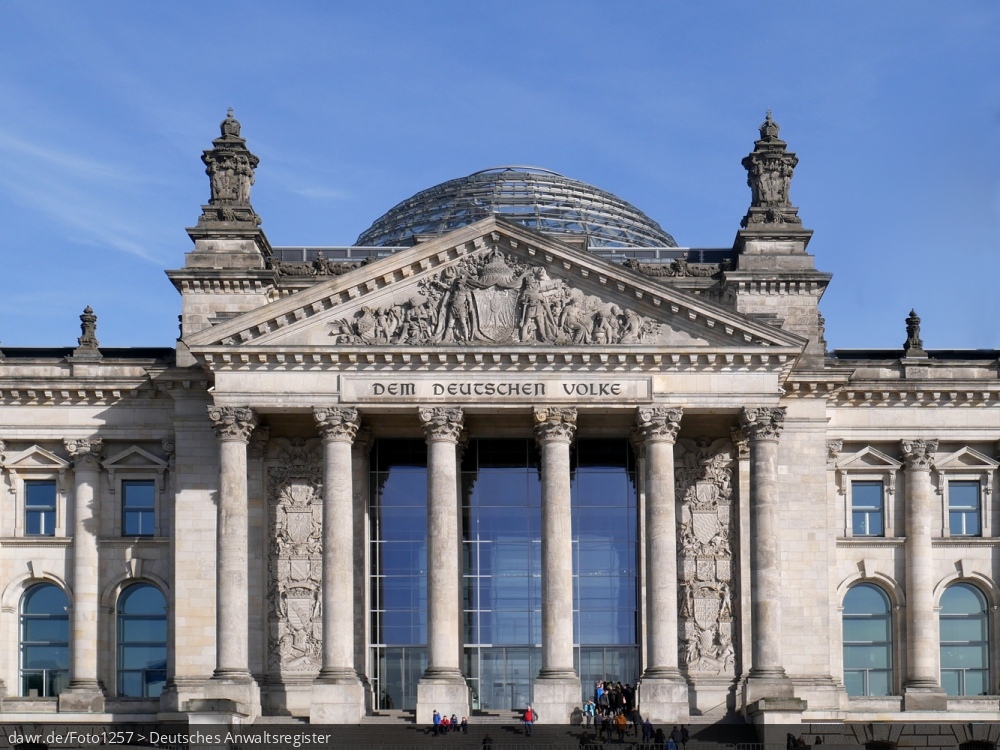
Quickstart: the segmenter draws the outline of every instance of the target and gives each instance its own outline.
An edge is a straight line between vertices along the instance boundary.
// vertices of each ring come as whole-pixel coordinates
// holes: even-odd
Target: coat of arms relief
[[[321,598],[322,568],[322,462],[320,439],[278,438],[272,441],[276,448],[278,464],[267,469],[267,507],[269,531],[268,598],[268,634],[269,672],[276,677],[296,673],[319,671],[321,664],[322,625]]]
[[[330,334],[338,344],[523,344],[546,343],[567,345],[578,344],[627,344],[652,343],[657,341],[660,325],[630,309],[603,300],[549,276],[545,268],[527,264],[493,246],[479,251],[417,283],[416,292],[404,301],[382,307],[365,306],[353,315],[330,324]]]
[[[680,661],[690,675],[735,675],[734,616],[734,579],[733,546],[734,528],[731,443],[725,439],[701,438],[697,440],[680,439],[684,452],[675,470],[676,496],[679,502],[678,527],[679,613]]]

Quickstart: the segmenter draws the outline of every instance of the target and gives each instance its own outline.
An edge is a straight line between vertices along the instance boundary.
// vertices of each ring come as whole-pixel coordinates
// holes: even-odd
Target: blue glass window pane
[[[55,510],[56,504],[56,481],[27,481],[24,483],[25,491],[25,507],[32,509],[42,509]]]
[[[143,697],[143,683],[141,671],[119,671],[118,676],[118,691],[120,696],[129,697]]]
[[[948,492],[950,508],[954,510],[965,509],[978,510],[979,506],[979,494],[980,486],[978,482],[958,481],[949,482]]]
[[[881,510],[883,506],[883,486],[881,482],[852,482],[852,504],[854,509],[859,510]]]
[[[145,674],[145,695],[152,698],[160,696],[165,686],[166,680],[166,671],[147,671]]]
[[[887,596],[878,587],[866,584],[851,587],[845,596],[844,601],[844,615],[863,614],[872,615],[889,613],[889,602]]]
[[[143,646],[127,645],[121,646],[119,668],[127,670],[165,668],[166,662],[166,646]]]
[[[133,643],[138,642],[166,642],[167,636],[167,624],[165,619],[120,619],[119,642]]]
[[[372,519],[377,528],[373,530],[373,536],[384,541],[396,541],[421,540],[426,537],[426,508],[422,507],[398,506],[379,507],[372,515]]]
[[[941,599],[941,615],[961,615],[980,614],[986,612],[986,603],[985,598],[980,591],[973,586],[966,584],[955,584],[946,589]]]
[[[22,639],[26,642],[68,642],[69,626],[67,618],[46,618],[42,619],[30,618],[23,618]]]
[[[851,619],[845,618],[843,625],[843,642],[888,642],[891,638],[890,620],[886,617],[874,617],[861,619]]]
[[[146,584],[139,584],[128,588],[122,595],[118,605],[120,613],[128,615],[166,615],[166,602],[161,592],[154,586]]]
[[[965,679],[965,695],[985,695],[989,694],[989,689],[988,670],[967,670],[964,675]]]
[[[952,670],[942,669],[941,674],[941,681],[942,687],[949,696],[957,696],[962,694],[961,689],[961,672],[957,670]]]
[[[25,534],[33,536],[54,536],[55,530],[55,515],[54,511],[41,511],[27,510],[25,516]]]
[[[940,626],[941,642],[960,642],[983,641],[987,640],[987,624],[985,616],[974,616],[965,617],[941,617]]]
[[[155,490],[153,481],[126,481],[122,483],[123,493],[123,505],[126,509],[135,510],[152,510],[155,506]]]
[[[28,591],[24,598],[22,610],[24,614],[39,615],[66,615],[68,601],[64,592],[57,586],[50,584],[41,584],[33,587]]]
[[[23,647],[22,666],[26,669],[68,669],[69,645],[32,645]]]
[[[883,668],[888,668],[890,664],[890,654],[887,646],[849,645],[844,646],[844,662],[845,668],[866,668],[870,669]]]
[[[941,662],[942,668],[958,668],[977,669],[986,667],[987,661],[987,650],[985,645],[970,645],[964,646],[948,645],[941,647]]]
[[[575,503],[578,507],[593,506],[601,508],[624,507],[634,504],[634,494],[631,490],[630,482],[626,474],[620,471],[579,470],[573,486]]]
[[[864,682],[864,673],[856,671],[845,671],[844,678],[844,682],[848,696],[861,696],[865,695]]]
[[[868,672],[868,679],[869,695],[874,696],[886,696],[890,694],[891,690],[891,673],[887,671],[878,670],[880,671],[872,671]]]

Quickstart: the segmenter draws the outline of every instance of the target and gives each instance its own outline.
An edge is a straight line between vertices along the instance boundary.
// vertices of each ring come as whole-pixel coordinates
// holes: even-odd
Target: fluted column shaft
[[[901,442],[905,468],[906,514],[905,572],[906,594],[907,670],[906,688],[938,688],[940,684],[936,658],[939,648],[936,631],[937,617],[934,611],[933,593],[934,581],[932,540],[934,490],[931,483],[930,471],[938,441],[914,440]]]
[[[575,408],[548,408],[535,410],[535,434],[541,450],[542,592],[542,667],[539,674],[540,679],[576,679],[573,655],[572,517],[571,510],[570,446],[575,433],[577,413]]]
[[[354,550],[353,527],[352,444],[361,422],[356,408],[350,407],[314,408],[314,418],[323,438],[324,472],[323,496],[322,559],[322,664],[318,681],[359,681],[354,666],[354,619],[353,564]]]
[[[678,659],[677,535],[673,451],[683,412],[680,408],[653,407],[640,409],[638,413],[638,430],[645,447],[645,460],[646,610],[647,663],[644,678],[680,678]]]
[[[457,443],[462,432],[464,420],[462,409],[436,407],[423,409],[418,412],[428,447],[427,470],[427,645],[428,665],[423,678],[435,680],[463,681],[459,665],[460,642],[459,599],[459,540]]]
[[[247,496],[247,446],[250,435],[259,422],[256,413],[249,407],[212,407],[207,410],[219,441],[220,453],[220,478],[217,514],[217,532],[216,661],[215,678],[224,679],[249,678],[248,644],[248,519]]]
[[[778,441],[783,425],[785,408],[745,408],[741,414],[741,426],[749,441],[750,463],[751,613],[753,638],[751,678],[785,678],[785,673],[782,664],[782,649],[780,526],[778,478]]]
[[[73,460],[74,480],[73,575],[73,601],[71,620],[72,640],[69,687],[74,688],[98,690],[98,620],[99,598],[99,554],[98,550],[99,520],[97,509],[97,492],[101,466],[98,459],[104,446],[100,437],[80,440],[66,440],[65,445]]]

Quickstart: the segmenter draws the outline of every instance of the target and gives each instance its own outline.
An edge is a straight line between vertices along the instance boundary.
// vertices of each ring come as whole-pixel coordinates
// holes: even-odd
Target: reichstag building
[[[258,163],[231,112],[202,158],[211,186],[181,268],[166,273],[180,296],[180,335],[174,348],[102,348],[94,309],[84,310],[77,347],[5,349],[0,360],[0,684],[4,722],[306,719],[318,723],[362,723],[387,712],[499,715],[533,704],[544,723],[572,723],[599,679],[636,685],[640,711],[655,722],[1000,721],[1000,516],[994,496],[1000,437],[998,353],[923,348],[917,314],[900,321],[900,349],[827,351],[819,305],[832,275],[818,269],[789,188],[797,161],[769,113],[745,159],[751,200],[727,248],[683,248],[644,212],[610,193],[544,169],[496,167],[430,187],[392,208],[349,246],[272,247],[249,198]]]

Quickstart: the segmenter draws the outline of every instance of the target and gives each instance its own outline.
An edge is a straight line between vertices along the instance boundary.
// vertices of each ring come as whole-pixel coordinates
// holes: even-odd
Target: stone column
[[[906,530],[905,557],[907,667],[903,705],[904,711],[947,710],[947,700],[939,681],[937,621],[933,597],[934,579],[933,552],[931,535],[934,519],[934,493],[930,473],[938,440],[903,440],[901,446],[904,463],[905,485],[905,526]]]
[[[680,723],[688,721],[688,686],[678,668],[677,531],[673,449],[683,413],[681,408],[651,407],[638,409],[637,426],[645,447],[645,483],[646,613],[647,665],[641,680],[640,693],[642,715],[656,723]]]
[[[433,710],[437,710],[445,715],[469,716],[469,690],[459,666],[460,632],[459,603],[459,540],[457,443],[463,430],[464,416],[460,408],[435,407],[419,409],[418,414],[427,441],[427,668],[417,687],[417,724],[431,723]]]
[[[102,438],[96,437],[88,439],[68,439],[64,441],[67,451],[73,460],[74,478],[74,515],[72,561],[73,598],[71,612],[70,683],[59,695],[58,708],[59,712],[104,712],[104,694],[98,678],[98,657],[99,563],[98,540],[99,533],[98,494],[100,471],[99,457],[103,447]]]
[[[753,635],[752,664],[744,690],[745,709],[748,713],[773,709],[787,710],[794,702],[793,687],[782,665],[781,641],[783,636],[781,614],[781,561],[780,538],[781,528],[778,474],[778,440],[783,427],[785,408],[746,408],[740,413],[741,426],[749,441],[750,459],[751,614]]]
[[[219,443],[220,468],[217,504],[216,553],[216,668],[212,678],[206,682],[205,695],[206,700],[227,700],[232,702],[231,710],[247,715],[249,721],[253,721],[260,713],[259,689],[249,670],[248,647],[248,557],[247,446],[251,434],[258,424],[258,416],[249,406],[208,406],[208,413]]]
[[[352,443],[360,425],[358,410],[352,407],[323,407],[314,409],[314,418],[323,438],[324,472],[323,488],[322,565],[322,664],[320,672],[313,684],[310,717],[310,724],[359,724],[365,712],[364,691],[354,667],[354,548]]]
[[[541,724],[569,724],[572,712],[581,705],[581,682],[574,668],[571,492],[570,447],[576,430],[577,412],[575,407],[534,409],[535,435],[541,451],[542,583],[542,666],[534,686],[534,704],[539,713]]]
[[[374,441],[371,430],[363,425],[357,432],[352,448],[353,479],[352,484],[353,504],[354,566],[354,658],[355,670],[364,690],[366,713],[374,706],[371,682],[368,677],[370,654],[369,622],[370,600],[369,572],[370,568],[369,543],[369,494],[370,454]]]

